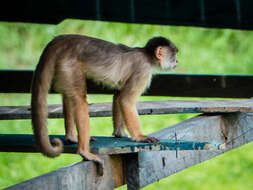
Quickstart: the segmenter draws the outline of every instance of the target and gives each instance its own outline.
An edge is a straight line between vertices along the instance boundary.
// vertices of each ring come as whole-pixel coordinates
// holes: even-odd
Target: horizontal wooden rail
[[[224,148],[223,144],[215,142],[206,142],[190,141],[178,140],[173,137],[173,139],[161,139],[159,143],[148,143],[134,142],[129,138],[124,138],[104,137],[98,136],[100,137],[95,137],[97,141],[91,141],[90,144],[91,152],[97,154],[103,154],[110,155],[131,153],[140,152],[160,151],[169,150],[208,150],[213,149],[218,150]],[[33,135],[23,134],[16,135],[8,134],[0,134],[0,152],[38,152],[35,146],[35,141]],[[64,135],[50,135],[50,141],[54,138],[58,138],[65,142],[64,149],[63,153],[77,153],[77,144],[70,144],[64,140]]]
[[[253,90],[252,86],[253,82],[253,75],[206,75],[184,74],[156,74],[153,78],[150,88],[146,91],[145,95],[160,96],[170,96],[193,97],[213,97],[236,98],[248,98],[253,97]],[[0,93],[29,93],[30,91],[33,71],[29,70],[0,70]],[[93,94],[110,94],[114,93],[114,91],[102,86],[103,85],[95,83],[91,80],[87,80],[87,87],[88,93]]]
[[[137,108],[140,115],[147,115],[166,114],[189,113],[210,113],[243,112],[253,112],[253,99],[243,100],[212,100],[190,101],[171,101],[173,100],[165,101],[154,101],[140,102],[137,104]],[[26,119],[30,119],[31,117],[30,106],[0,106],[0,120]],[[106,117],[112,115],[112,103],[98,103],[94,104],[89,104],[89,115],[92,117]],[[63,112],[62,105],[49,105],[48,110],[48,118],[63,118]]]

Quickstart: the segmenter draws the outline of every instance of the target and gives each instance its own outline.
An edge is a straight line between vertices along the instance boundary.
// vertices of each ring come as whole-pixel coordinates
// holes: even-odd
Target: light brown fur
[[[86,160],[92,160],[102,164],[102,161],[99,156],[93,154],[89,152],[90,129],[87,98],[86,97],[86,77],[90,77],[111,87],[119,90],[114,96],[113,103],[113,118],[114,130],[113,135],[117,137],[125,137],[124,127],[126,127],[134,141],[149,142],[158,142],[159,140],[153,137],[144,136],[141,131],[139,119],[136,107],[136,102],[138,98],[149,85],[152,77],[152,66],[157,66],[163,68],[173,68],[178,64],[175,56],[178,50],[173,43],[166,39],[161,37],[154,38],[149,41],[144,48],[131,48],[124,45],[118,45],[98,39],[88,37],[79,35],[63,35],[57,37],[49,43],[43,52],[35,72],[32,88],[32,122],[36,143],[41,152],[45,155],[51,157],[56,157],[62,152],[63,148],[62,142],[58,139],[54,139],[55,146],[50,145],[46,124],[47,112],[47,95],[52,83],[56,91],[62,94],[65,120],[66,139],[73,143],[78,143],[78,153]],[[78,137],[75,136],[75,127],[77,127]]]

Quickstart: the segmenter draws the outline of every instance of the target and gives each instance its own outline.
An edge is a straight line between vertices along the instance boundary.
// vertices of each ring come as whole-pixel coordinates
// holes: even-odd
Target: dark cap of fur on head
[[[176,52],[178,51],[175,45],[169,40],[165,38],[160,36],[161,37],[155,37],[149,40],[145,46],[146,47],[144,47],[147,52],[151,55],[154,55],[155,49],[159,46],[166,46],[171,48],[171,50]]]

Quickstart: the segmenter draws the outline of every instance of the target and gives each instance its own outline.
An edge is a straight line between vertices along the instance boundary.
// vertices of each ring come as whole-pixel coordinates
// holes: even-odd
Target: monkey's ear
[[[163,58],[164,57],[163,52],[163,47],[162,46],[158,46],[155,50],[155,52],[154,53],[156,58],[161,61]]]

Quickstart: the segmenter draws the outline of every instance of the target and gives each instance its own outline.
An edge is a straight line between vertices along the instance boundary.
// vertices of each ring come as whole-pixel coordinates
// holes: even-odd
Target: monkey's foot
[[[64,144],[66,145],[73,144],[77,144],[78,142],[78,140],[76,136],[73,136],[69,137],[65,136]]]
[[[129,137],[128,136],[123,130],[122,130],[115,130],[112,135],[117,138]]]
[[[73,137],[75,138],[71,137],[69,138],[65,137],[64,144],[68,145],[69,144],[77,144],[78,142],[77,137]],[[92,138],[91,136],[90,141],[97,141],[97,139],[93,137]]]
[[[154,137],[144,136],[139,136],[141,137],[136,137],[131,140],[138,142],[151,143],[156,143],[160,142],[160,140]]]
[[[98,156],[87,151],[78,151],[78,154],[82,156],[84,161],[94,161],[98,167],[98,174],[101,176],[103,176],[104,165],[104,161]]]

